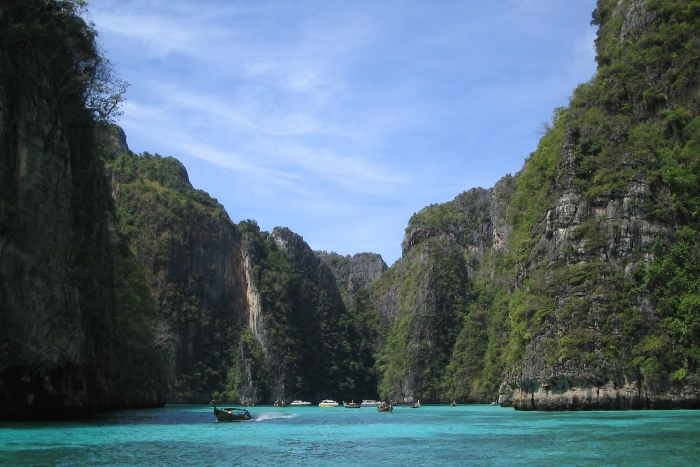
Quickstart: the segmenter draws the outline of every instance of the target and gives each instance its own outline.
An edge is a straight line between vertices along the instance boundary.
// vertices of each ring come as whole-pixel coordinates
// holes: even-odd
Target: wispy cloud
[[[591,77],[593,30],[587,25],[596,0],[569,2],[558,0],[508,0],[504,2],[425,2],[409,0],[330,2],[319,0],[200,1],[166,0],[91,0],[92,14],[108,54],[131,87],[122,121],[134,149],[173,155],[188,161],[188,172],[238,217],[245,216],[314,232],[300,235],[326,246],[336,239],[350,249],[376,234],[378,244],[390,262],[398,256],[400,237],[410,214],[433,202],[444,201],[473,186],[493,183],[500,175],[517,171],[536,144],[535,128],[550,117],[554,106],[564,105],[575,85]]]

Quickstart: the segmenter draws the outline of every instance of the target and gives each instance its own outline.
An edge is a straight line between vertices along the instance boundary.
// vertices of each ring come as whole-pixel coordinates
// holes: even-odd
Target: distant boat
[[[347,403],[343,402],[344,407],[347,408],[361,408],[363,404],[359,403],[355,403],[353,400],[351,403]]]
[[[319,407],[336,407],[339,405],[336,401],[332,400],[323,400],[319,403]]]
[[[363,400],[361,404],[362,407],[377,407],[381,405],[383,403],[382,402],[374,400]]]
[[[214,406],[214,413],[217,418],[218,422],[245,421],[253,419],[248,411],[249,410],[238,408],[227,408],[221,409],[217,408],[214,400],[210,401]]]
[[[299,400],[295,400],[289,404],[291,405],[289,406],[302,406],[311,405],[311,402],[308,402]]]
[[[381,402],[377,407],[378,412],[392,412],[393,410],[393,406],[390,404],[385,402]]]
[[[277,400],[274,402],[274,406],[277,407],[285,407],[288,405],[282,400]]]
[[[419,400],[416,402],[411,404],[411,408],[420,408],[421,405]]]
[[[455,407],[457,406],[456,401],[453,400],[450,405],[451,407]]]

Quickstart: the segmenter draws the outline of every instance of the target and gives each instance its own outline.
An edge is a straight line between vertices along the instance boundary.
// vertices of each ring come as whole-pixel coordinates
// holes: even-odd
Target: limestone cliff
[[[81,68],[93,66],[101,60],[92,40],[94,31],[77,16],[74,5],[51,2],[4,2],[0,2],[0,419],[17,419],[85,416],[101,410],[138,405],[157,405],[164,401],[158,378],[141,375],[139,384],[132,386],[123,366],[125,360],[134,356],[134,348],[120,340],[119,333],[130,327],[121,321],[121,310],[114,287],[120,265],[128,260],[112,236],[109,216],[113,208],[95,144],[95,119],[84,103],[85,84]]]
[[[129,152],[121,138],[116,138],[107,164],[112,180],[121,232],[147,270],[164,342],[170,346],[170,361],[168,401],[207,402],[213,397],[253,404],[298,398],[353,397],[348,391],[365,381],[362,371],[347,367],[354,361],[354,365],[364,368],[353,356],[357,354],[357,338],[331,272],[314,254],[302,238],[286,229],[278,228],[271,233],[262,232],[253,220],[233,224],[220,204],[190,184],[184,167],[176,160],[146,153],[139,155]]]
[[[403,399],[442,400],[453,397],[465,400],[484,400],[500,395],[501,403],[525,410],[562,410],[700,407],[696,349],[700,337],[696,290],[700,279],[697,267],[697,197],[700,114],[698,71],[700,11],[689,1],[600,0],[592,18],[600,27],[596,44],[599,69],[593,80],[576,88],[568,107],[556,110],[551,126],[518,174],[504,179],[492,190],[473,189],[449,203],[430,206],[413,216],[406,231],[402,257],[372,288],[373,303],[383,324],[386,338],[381,347],[381,393]],[[441,315],[453,320],[454,329],[437,326],[434,320]],[[440,290],[439,277],[448,277],[450,286]],[[452,297],[449,290],[459,290],[464,303]],[[434,339],[438,328],[442,343]]]
[[[504,250],[510,229],[506,219],[505,208],[513,188],[513,177],[506,177],[491,189],[473,189],[461,194],[451,202],[428,207],[413,216],[409,223],[403,245],[403,255],[372,287],[372,295],[379,322],[380,375],[381,381],[380,392],[388,398],[404,402],[423,401],[445,401],[457,398],[464,401],[484,401],[486,396],[478,391],[460,390],[446,386],[444,380],[457,371],[470,371],[466,363],[453,361],[456,347],[464,346],[468,335],[460,331],[471,326],[481,312],[473,306],[474,294],[473,282],[478,271],[483,275],[493,274],[493,265],[484,259]],[[468,352],[476,352],[475,359],[484,359],[484,350],[471,348]],[[454,379],[464,380],[468,377],[463,374]]]
[[[174,159],[146,154],[139,156],[126,152],[118,155],[109,165],[122,231],[148,272],[162,329],[171,351],[168,402],[200,402],[212,400],[212,390],[222,385],[226,375],[227,355],[237,334],[236,327],[248,321],[248,305],[237,231],[222,206],[203,192],[193,189],[184,166]]]
[[[684,212],[695,196],[683,187],[685,177],[695,178],[697,155],[697,62],[686,59],[697,52],[698,12],[685,1],[654,2],[640,0],[600,1],[593,20],[601,26],[596,43],[599,71],[592,81],[576,90],[570,107],[559,115],[554,127],[561,137],[556,144],[558,166],[550,183],[551,191],[544,218],[529,224],[531,236],[529,252],[519,258],[522,274],[518,283],[525,295],[539,296],[539,319],[530,323],[531,333],[522,335],[522,358],[506,372],[515,408],[526,410],[661,408],[699,408],[700,400],[696,361],[691,350],[696,344],[695,311],[682,303],[694,299],[692,257],[672,252],[690,248],[682,232],[694,231],[697,222]],[[652,47],[664,42],[665,52]],[[679,288],[671,284],[679,280],[685,283]],[[544,139],[540,147],[554,143]]]
[[[315,254],[320,259],[331,269],[336,280],[341,294],[348,309],[354,306],[354,296],[357,291],[368,287],[381,276],[381,275],[388,267],[379,254],[370,253],[359,253],[352,256],[343,256],[332,252],[328,253],[324,251],[316,251]]]

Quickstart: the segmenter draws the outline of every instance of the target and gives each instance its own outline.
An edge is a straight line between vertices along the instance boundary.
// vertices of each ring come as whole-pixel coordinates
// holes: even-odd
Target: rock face
[[[634,380],[621,372],[600,371],[595,375],[585,376],[578,372],[572,378],[561,374],[549,379],[534,379],[518,382],[513,395],[514,400],[509,404],[520,410],[537,410],[550,411],[573,410],[619,410],[642,409],[697,409],[700,395],[700,379],[695,374],[688,378],[681,384],[650,387],[644,384],[641,378]]]
[[[138,155],[120,150],[120,145],[113,145],[114,154],[108,164],[123,234],[148,272],[163,335],[170,349],[168,402],[206,403],[213,398],[235,400],[248,404],[271,403],[281,400],[352,397],[348,392],[363,377],[359,370],[347,367],[358,352],[354,326],[346,323],[349,319],[330,268],[318,258],[300,236],[284,228],[275,229],[272,233],[261,232],[254,220],[233,224],[220,204],[205,193],[192,187],[184,167],[176,159],[147,154]]]
[[[655,163],[644,158],[642,149],[629,143],[634,137],[615,139],[606,149],[618,164],[606,170],[627,175],[614,184],[600,187],[600,175],[591,179],[589,174],[598,153],[588,145],[603,140],[610,129],[621,127],[609,121],[597,127],[578,122],[568,127],[561,144],[556,195],[549,205],[545,219],[533,227],[530,254],[522,263],[523,277],[540,278],[547,285],[539,290],[550,297],[541,301],[550,311],[541,312],[541,323],[532,330],[521,360],[507,372],[506,378],[513,390],[513,407],[523,410],[568,410],[700,408],[695,358],[673,356],[670,347],[684,340],[669,322],[669,315],[681,320],[693,320],[690,315],[677,317],[678,310],[668,306],[669,297],[659,297],[655,276],[664,247],[677,240],[676,232],[694,225],[668,202],[669,192],[659,188],[659,181],[653,173]],[[680,15],[672,18],[657,5],[643,0],[621,0],[612,7],[612,2],[599,2],[595,16],[601,25],[597,43],[600,79],[610,79],[616,72],[607,67],[612,56],[619,61],[618,66],[633,68],[623,57],[641,57],[645,36],[664,33],[689,18]],[[649,125],[664,124],[665,115],[698,89],[697,79],[685,86],[671,86],[672,91],[654,104],[639,105],[636,96],[627,95],[629,116],[619,117],[633,131],[648,132]],[[666,87],[659,69],[644,66],[639,71],[647,87],[643,92]],[[679,75],[697,73],[672,64],[663,64]],[[523,279],[516,286],[526,287],[534,282]],[[626,86],[636,86],[634,78],[627,78]],[[687,138],[692,132],[690,126],[685,129]],[[619,43],[610,39],[611,35],[619,37]],[[665,181],[674,184],[672,176]]]
[[[505,221],[508,198],[513,189],[514,177],[507,176],[491,189],[473,189],[461,194],[451,202],[441,205],[433,205],[416,214],[409,223],[403,245],[403,255],[372,287],[372,300],[378,316],[379,337],[377,347],[383,349],[384,373],[380,377],[380,393],[386,397],[403,402],[413,402],[419,399],[428,402],[444,402],[452,400],[485,402],[489,400],[487,395],[479,391],[445,385],[444,380],[448,378],[464,381],[473,377],[468,375],[455,376],[451,372],[465,372],[469,374],[475,371],[461,361],[454,361],[455,354],[472,345],[474,326],[480,326],[479,311],[472,313],[469,303],[473,280],[478,271],[489,276],[493,271],[492,263],[486,263],[483,258],[505,250],[511,226]],[[484,349],[474,349],[474,359],[484,359]]]
[[[171,356],[170,362],[168,402],[206,402],[211,400],[214,389],[222,385],[226,374],[226,359],[221,358],[231,350],[230,334],[234,328],[248,322],[249,316],[243,262],[236,228],[220,205],[204,193],[191,187],[185,167],[174,159],[148,155],[139,156],[122,152],[110,167],[117,207],[124,221],[122,229],[149,274],[157,311],[161,318],[161,327],[168,336]]]
[[[176,160],[155,155],[130,153],[122,130],[96,121],[91,110],[85,108],[84,72],[100,60],[92,41],[94,31],[77,17],[76,4],[32,1],[4,3],[0,12],[0,289],[0,419],[57,418],[89,415],[101,410],[179,402],[209,402],[213,396],[254,403],[293,398],[351,397],[366,368],[359,357],[360,340],[339,294],[334,277],[300,237],[282,228],[269,235],[252,226],[235,225],[218,202],[190,185],[185,167]]]
[[[613,20],[624,14],[624,22],[621,29],[619,37],[621,41],[625,40],[636,31],[643,30],[658,17],[657,11],[648,11],[645,6],[647,0],[619,0],[613,13]]]
[[[387,266],[380,255],[372,253],[361,253],[351,256],[342,256],[332,252],[328,253],[324,251],[315,251],[316,256],[328,266],[331,270],[336,279],[340,291],[348,308],[352,308],[354,304],[354,296],[355,292],[361,289],[369,287],[372,283],[378,279],[387,268]]]
[[[94,119],[84,108],[80,84],[76,80],[74,59],[89,63],[97,57],[89,39],[79,45],[68,36],[79,38],[88,31],[81,19],[71,23],[71,6],[29,1],[3,5],[0,15],[0,28],[3,32],[0,44],[0,419],[60,418],[89,415],[100,410],[138,405],[155,405],[164,403],[153,380],[144,377],[142,388],[126,388],[118,363],[120,347],[115,330],[119,328],[114,299],[114,265],[119,253],[114,251],[110,235],[109,212],[113,210],[108,185],[95,150]],[[52,27],[61,29],[63,35],[53,33]]]
[[[686,56],[697,28],[697,14],[683,2],[654,2],[639,0],[599,0],[593,23],[600,25],[597,46],[598,75],[575,91],[570,107],[557,111],[553,126],[516,176],[503,178],[492,190],[473,189],[445,204],[428,206],[409,220],[401,259],[372,286],[372,298],[381,325],[380,392],[404,401],[415,397],[425,401],[497,398],[502,405],[524,410],[573,410],[651,408],[700,408],[696,357],[698,313],[688,303],[695,303],[698,274],[694,265],[699,223],[686,213],[699,203],[695,191],[685,189],[685,183],[696,184],[700,113],[696,97],[700,85],[697,62]],[[651,53],[652,41],[662,41],[674,59],[664,61]],[[464,301],[452,299],[455,290]]]

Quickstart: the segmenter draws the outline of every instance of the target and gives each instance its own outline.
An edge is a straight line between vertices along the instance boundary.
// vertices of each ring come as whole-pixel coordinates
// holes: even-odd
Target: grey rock
[[[355,292],[361,289],[369,287],[372,283],[378,279],[387,268],[387,266],[380,255],[372,253],[359,253],[352,256],[343,256],[333,252],[329,253],[322,251],[316,251],[315,255],[329,267],[335,277],[342,296],[348,309],[352,308],[354,304],[354,296]]]

